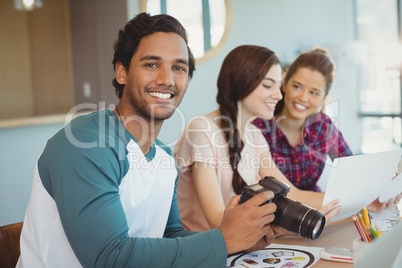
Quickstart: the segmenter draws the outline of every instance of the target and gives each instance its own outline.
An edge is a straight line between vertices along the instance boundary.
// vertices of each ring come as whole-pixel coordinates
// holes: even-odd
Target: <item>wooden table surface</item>
[[[346,219],[329,224],[324,230],[318,239],[314,240],[310,240],[303,238],[299,236],[289,236],[279,237],[274,240],[273,243],[290,245],[294,245],[316,247],[327,247],[334,246],[352,249],[353,240],[360,237],[353,222],[351,218]],[[353,267],[352,263],[337,262],[320,259],[317,263],[311,266],[315,268],[324,267]]]

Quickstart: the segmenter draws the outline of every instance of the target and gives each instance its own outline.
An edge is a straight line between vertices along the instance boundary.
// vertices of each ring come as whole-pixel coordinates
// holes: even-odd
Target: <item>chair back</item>
[[[20,236],[23,224],[23,221],[18,223],[11,224],[4,226],[0,226],[0,267],[5,268],[15,268],[20,254]]]

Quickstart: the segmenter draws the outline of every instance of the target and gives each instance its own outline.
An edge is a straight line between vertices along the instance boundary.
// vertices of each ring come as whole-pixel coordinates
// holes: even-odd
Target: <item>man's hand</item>
[[[401,194],[398,194],[395,198],[395,200],[392,198],[388,200],[388,202],[381,203],[378,198],[370,204],[367,207],[368,211],[371,212],[376,213],[380,213],[387,209],[389,209],[400,202],[402,196],[402,192]]]
[[[221,226],[219,228],[221,231],[226,242],[227,252],[229,254],[252,248],[258,241],[258,246],[267,245],[275,238],[275,234],[270,224],[275,218],[274,213],[276,210],[276,205],[273,203],[266,204],[260,207],[260,205],[274,197],[273,191],[265,191],[251,198],[247,201],[240,205],[239,206],[240,196],[232,197],[224,213]]]
[[[271,224],[272,230],[274,232],[271,232],[262,237],[255,245],[245,251],[250,252],[266,248],[266,247],[272,243],[273,239],[274,239],[279,236],[284,235],[286,232],[287,231],[283,228],[277,225]]]

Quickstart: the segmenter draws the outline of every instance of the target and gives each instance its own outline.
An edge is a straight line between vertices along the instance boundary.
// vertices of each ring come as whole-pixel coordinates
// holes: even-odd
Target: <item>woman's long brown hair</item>
[[[244,145],[237,127],[238,107],[238,102],[248,96],[261,82],[273,64],[280,64],[279,60],[275,53],[267,48],[259,46],[249,45],[244,45],[236,48],[229,53],[224,60],[220,71],[217,83],[218,90],[217,99],[221,116],[220,122],[220,127],[224,132],[225,138],[229,145],[229,154],[231,167],[234,173],[232,182],[233,188],[236,194],[240,194],[246,184],[238,172],[238,167],[241,157],[240,153],[243,149]]]

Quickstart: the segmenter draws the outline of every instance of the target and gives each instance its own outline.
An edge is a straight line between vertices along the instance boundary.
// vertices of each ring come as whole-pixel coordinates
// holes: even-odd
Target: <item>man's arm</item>
[[[186,237],[178,237],[191,234],[183,230],[179,218],[176,197],[174,196],[167,229],[165,235],[171,238],[152,238],[132,237],[128,235],[128,225],[119,195],[119,182],[124,176],[128,169],[128,164],[126,160],[118,160],[111,148],[94,148],[90,150],[75,147],[68,143],[63,146],[50,146],[44,153],[38,163],[41,179],[47,191],[55,201],[66,236],[77,258],[84,267],[186,267],[195,267],[201,264],[213,267],[226,267],[226,245],[220,230],[215,230]]]
[[[269,224],[273,219],[274,204],[258,206],[274,196],[260,195],[259,199],[253,198],[238,207],[238,200],[232,201],[230,206],[226,209],[221,228],[186,236],[191,233],[183,231],[180,223],[176,197],[174,196],[165,234],[166,238],[153,238],[129,237],[127,221],[119,196],[119,183],[129,168],[127,160],[118,160],[115,153],[111,148],[99,147],[88,150],[76,147],[68,142],[58,143],[47,148],[38,163],[40,177],[47,191],[55,201],[66,236],[75,254],[82,265],[86,267],[130,267],[134,266],[145,267],[196,267],[200,265],[214,267],[226,267],[227,250],[231,253],[249,248],[265,235],[272,237],[272,230]]]
[[[170,233],[169,237],[185,236],[192,235],[187,237],[190,244],[186,245],[184,241],[184,251],[190,249],[190,252],[185,254],[186,258],[190,260],[199,260],[197,256],[192,255],[195,249],[199,253],[208,251],[204,245],[212,245],[214,250],[218,249],[222,245],[220,240],[221,236],[225,239],[223,245],[227,248],[220,248],[220,252],[215,256],[218,260],[222,258],[221,254],[224,253],[224,259],[226,263],[226,255],[251,248],[255,250],[263,248],[270,244],[275,237],[284,233],[284,228],[273,228],[270,224],[273,220],[276,209],[276,205],[272,203],[261,206],[261,204],[274,197],[271,191],[260,193],[243,204],[239,206],[239,196],[233,197],[225,210],[222,223],[220,228],[200,233],[184,231],[180,222],[176,196],[176,190],[175,192],[165,236]],[[204,235],[209,237],[210,241],[203,239],[207,244],[194,245],[194,243]],[[209,266],[209,260],[201,260],[200,260],[203,265]]]

